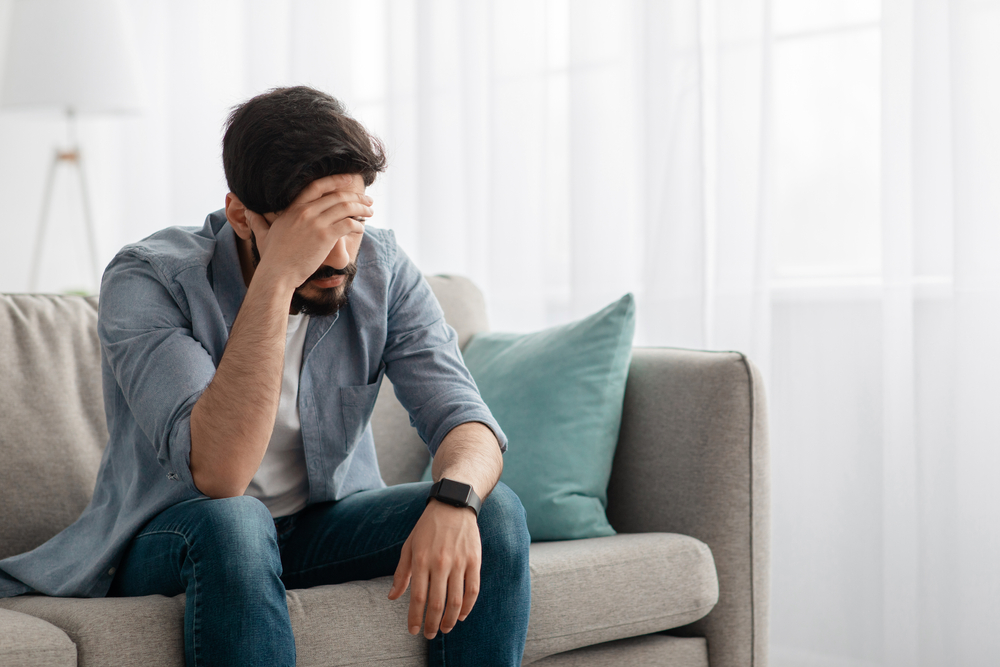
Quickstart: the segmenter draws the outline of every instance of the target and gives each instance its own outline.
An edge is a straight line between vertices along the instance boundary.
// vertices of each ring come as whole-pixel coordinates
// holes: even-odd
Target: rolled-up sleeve
[[[397,398],[410,415],[410,421],[433,455],[448,432],[460,424],[471,422],[481,422],[493,430],[502,451],[506,451],[507,439],[481,397],[474,381],[462,359],[455,330],[445,321],[443,312],[427,281],[405,253],[397,247],[389,288],[387,336],[383,359]]]
[[[157,459],[164,469],[197,492],[190,471],[190,416],[195,403],[214,376],[216,368],[212,358],[200,342],[193,337],[189,313],[181,293],[172,291],[151,264],[142,258],[125,254],[119,256],[105,272],[99,306],[98,332],[103,354],[116,383],[120,396],[138,427],[155,449]]]

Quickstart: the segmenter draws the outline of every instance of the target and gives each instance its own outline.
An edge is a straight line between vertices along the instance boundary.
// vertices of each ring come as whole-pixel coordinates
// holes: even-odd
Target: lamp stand
[[[89,193],[83,167],[81,153],[75,134],[75,114],[73,109],[66,109],[70,148],[66,150],[56,149],[50,162],[48,172],[32,259],[29,272],[29,292],[37,291],[42,258],[45,234],[54,190],[56,172],[60,164],[66,164],[75,169],[79,179],[84,220],[84,227],[88,245],[91,273],[95,287],[99,288],[98,264],[95,233],[90,206]]]

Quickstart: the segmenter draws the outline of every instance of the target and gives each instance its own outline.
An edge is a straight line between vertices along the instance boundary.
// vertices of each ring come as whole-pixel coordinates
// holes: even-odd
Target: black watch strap
[[[430,490],[427,502],[433,499],[458,507],[470,507],[478,517],[481,506],[481,500],[475,492],[472,486],[446,478],[441,478],[438,482],[434,483]]]

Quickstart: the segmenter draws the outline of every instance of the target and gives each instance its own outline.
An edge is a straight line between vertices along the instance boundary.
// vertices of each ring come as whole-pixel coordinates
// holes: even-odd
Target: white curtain
[[[391,227],[424,271],[468,274],[485,290],[494,329],[529,331],[586,315],[630,290],[638,299],[637,344],[745,350],[766,373],[771,411],[773,488],[772,662],[779,667],[995,665],[1000,658],[1000,496],[993,481],[1000,469],[1000,1],[982,0],[131,0],[149,103],[145,114],[135,119],[81,121],[81,141],[92,168],[104,260],[123,244],[169,224],[197,225],[224,200],[218,140],[227,107],[272,86],[306,82],[339,96],[390,148],[390,170],[373,188],[378,225]],[[63,131],[57,120],[7,114],[0,117],[0,184],[7,204],[2,289],[24,289],[27,252],[47,152]],[[63,203],[64,230],[54,240],[43,275],[53,290],[75,285],[73,206]]]
[[[844,216],[816,234],[835,247],[839,227],[850,242],[875,252],[852,251],[856,274],[826,275],[809,290],[787,278],[788,264],[772,263],[771,362],[774,487],[774,656],[779,665],[991,665],[1000,659],[997,561],[1000,556],[1000,496],[992,479],[1000,461],[1000,431],[997,426],[1000,314],[1000,140],[1000,3],[969,0],[885,0],[873,24],[803,34],[784,42],[772,38],[771,81],[773,85],[769,174],[778,181],[810,180],[802,162],[780,160],[829,143],[832,159],[810,195],[819,207],[871,217],[867,232]],[[842,116],[814,130],[828,134],[826,141],[782,127],[781,114],[807,101],[784,103],[781,96],[815,97]],[[769,191],[773,214],[763,220],[774,243],[794,244],[782,206],[805,213],[812,205],[776,188]],[[837,58],[799,78],[796,69],[823,63],[807,52],[827,47]],[[863,206],[867,188],[862,180],[876,185],[873,208]],[[780,62],[781,51],[794,49],[798,62]],[[836,143],[852,152],[837,166]],[[874,112],[878,124],[865,128],[864,117]],[[836,82],[845,73],[853,83],[846,87]],[[837,99],[837,87],[854,95]],[[865,86],[878,92],[866,102]]]

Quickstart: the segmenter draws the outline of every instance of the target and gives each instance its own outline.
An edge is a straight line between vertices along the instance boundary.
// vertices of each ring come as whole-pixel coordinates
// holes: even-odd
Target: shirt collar
[[[238,255],[236,233],[226,219],[222,209],[209,215],[206,221],[206,232],[216,238],[215,252],[210,264],[214,292],[227,326],[231,330],[247,291],[244,281]]]

